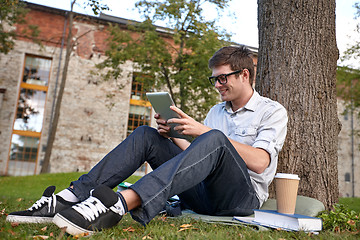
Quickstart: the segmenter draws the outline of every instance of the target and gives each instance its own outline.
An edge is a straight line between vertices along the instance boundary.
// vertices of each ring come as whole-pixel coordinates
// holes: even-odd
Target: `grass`
[[[108,229],[93,235],[84,237],[80,236],[72,236],[65,234],[53,224],[11,224],[5,221],[6,215],[10,212],[25,209],[32,205],[34,201],[38,200],[41,195],[43,190],[50,184],[56,185],[59,191],[68,186],[69,182],[78,178],[83,173],[63,173],[61,174],[47,174],[35,176],[17,177],[0,177],[0,239],[75,239],[79,238],[90,239],[310,239],[359,239],[360,234],[347,232],[336,233],[328,231],[323,231],[318,235],[313,235],[302,232],[289,232],[277,230],[259,231],[251,227],[241,226],[233,226],[217,224],[210,224],[192,219],[178,218],[172,219],[165,216],[158,216],[154,219],[145,227],[132,220],[129,214],[125,215],[119,225],[111,229]],[[358,212],[359,212],[360,202],[360,198],[343,198],[339,202]],[[139,178],[131,177],[126,181],[134,182]]]
[[[353,210],[359,213],[360,211],[360,198],[340,198],[339,203],[342,204],[348,208]]]

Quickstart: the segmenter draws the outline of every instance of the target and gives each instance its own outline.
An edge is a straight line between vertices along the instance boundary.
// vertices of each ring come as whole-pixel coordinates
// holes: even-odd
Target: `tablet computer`
[[[170,106],[175,105],[169,93],[167,92],[153,92],[149,93],[146,93],[146,95],[154,109],[156,113],[158,113],[161,117],[162,118],[166,120],[173,118],[179,118],[179,116],[177,113],[170,109]],[[178,125],[173,123],[168,125],[172,128],[170,130],[169,137],[183,138],[184,139],[190,140],[191,138],[190,136],[184,135],[174,130],[174,126]]]

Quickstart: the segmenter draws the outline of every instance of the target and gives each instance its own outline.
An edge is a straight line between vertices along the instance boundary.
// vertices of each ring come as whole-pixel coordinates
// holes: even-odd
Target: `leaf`
[[[149,236],[145,236],[141,239],[143,240],[148,239],[153,239]]]
[[[198,228],[193,228],[193,225],[189,224],[184,224],[180,226],[181,229],[177,232],[179,232],[187,230],[198,230]]]
[[[32,237],[34,238],[32,239],[40,240],[44,239],[48,239],[49,237],[50,236],[41,235],[37,235]]]
[[[350,220],[346,222],[350,225],[355,225],[357,223],[353,220]]]
[[[20,198],[16,199],[17,202],[21,202],[23,199],[24,198]]]
[[[188,228],[193,226],[190,224],[184,224],[179,227],[181,228]]]
[[[185,230],[189,230],[191,228],[180,228],[182,229],[178,230],[178,232],[185,231]]]
[[[11,228],[12,226],[13,228],[19,226],[19,223],[17,222],[12,222],[11,224]]]
[[[41,231],[46,231],[47,230],[47,226],[46,226],[42,228],[41,227]]]
[[[133,232],[136,230],[134,228],[130,226],[131,227],[129,227],[125,229],[122,230],[125,232]]]
[[[78,234],[72,237],[75,239],[77,239],[87,236],[89,236],[89,233],[87,232],[79,234]]]

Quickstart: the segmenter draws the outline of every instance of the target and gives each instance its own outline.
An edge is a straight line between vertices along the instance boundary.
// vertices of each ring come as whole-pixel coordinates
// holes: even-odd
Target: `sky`
[[[218,25],[233,35],[231,41],[253,47],[258,47],[257,11],[257,1],[253,0],[231,0],[227,11],[223,12],[222,16],[218,20]],[[360,19],[356,20],[354,18],[356,10],[353,6],[356,2],[360,2],[360,0],[336,0],[336,30],[337,44],[341,57],[344,51],[358,39],[360,39],[360,34],[355,32],[356,26],[356,22],[360,22]],[[106,0],[107,3],[111,11],[104,13],[127,19],[141,21],[138,11],[134,9],[134,5],[137,0]],[[57,8],[68,10],[70,9],[70,0],[28,0],[26,1]],[[210,19],[218,17],[217,11],[209,7],[204,7],[204,15]],[[337,65],[348,65],[356,68],[360,68],[360,61],[351,60],[346,62],[341,62],[339,60]],[[91,9],[84,10],[79,4],[74,11],[92,15]],[[77,1],[80,3],[84,1]]]

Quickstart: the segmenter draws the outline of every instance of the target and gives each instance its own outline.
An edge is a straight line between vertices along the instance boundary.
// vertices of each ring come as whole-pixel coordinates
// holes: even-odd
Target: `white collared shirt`
[[[268,98],[260,96],[255,90],[252,96],[245,106],[234,112],[229,102],[223,102],[216,105],[211,108],[204,122],[205,125],[213,129],[217,129],[221,131],[230,138],[236,141],[256,148],[260,148],[266,150],[270,156],[270,163],[263,173],[258,174],[250,170],[248,170],[252,184],[256,192],[261,205],[268,199],[268,187],[272,181],[275,175],[277,166],[278,155],[284,143],[286,135],[288,118],[286,109],[279,103]]]

